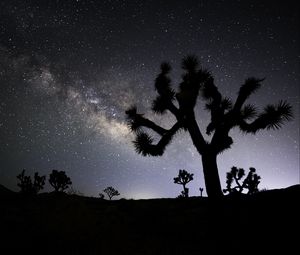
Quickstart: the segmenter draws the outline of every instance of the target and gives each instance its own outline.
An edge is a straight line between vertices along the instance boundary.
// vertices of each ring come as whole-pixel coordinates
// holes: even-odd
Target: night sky
[[[177,0],[163,1],[112,0],[108,1],[61,1],[27,1],[1,0],[0,8],[0,183],[17,191],[16,176],[24,167],[29,175],[36,171],[47,175],[54,169],[66,171],[73,181],[73,188],[89,196],[97,196],[106,186],[114,186],[125,198],[175,197],[181,192],[181,186],[172,183],[180,168],[194,173],[194,180],[188,185],[191,195],[199,195],[199,186],[204,187],[201,158],[192,145],[189,135],[183,132],[177,135],[162,157],[143,157],[136,153],[131,142],[134,138],[126,125],[125,110],[135,102],[142,113],[166,127],[172,124],[172,115],[156,116],[149,109],[155,96],[154,83],[161,61],[169,61],[173,67],[171,78],[175,89],[183,72],[180,67],[181,59],[188,54],[197,54],[202,65],[213,73],[216,84],[222,93],[235,99],[240,85],[250,76],[266,78],[261,89],[248,100],[261,109],[268,103],[276,103],[283,98],[293,105],[294,119],[277,131],[263,131],[255,135],[246,135],[235,129],[231,132],[234,142],[232,148],[221,154],[218,161],[221,182],[225,187],[225,175],[233,165],[247,169],[254,166],[262,179],[261,188],[280,188],[299,183],[299,7],[296,1],[181,1]],[[199,100],[196,110],[200,127],[204,132],[210,116],[204,110],[204,102]],[[48,183],[45,191],[51,190]]]

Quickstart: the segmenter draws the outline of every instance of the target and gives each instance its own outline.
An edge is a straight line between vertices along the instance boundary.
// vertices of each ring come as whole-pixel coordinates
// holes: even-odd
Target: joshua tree
[[[189,190],[190,189],[186,188],[186,184],[193,180],[193,176],[194,174],[189,173],[185,170],[179,170],[179,172],[178,176],[174,178],[174,182],[175,184],[179,184],[183,186],[183,191],[181,192],[181,196],[184,197],[188,197],[189,195]]]
[[[114,196],[119,196],[120,194],[117,190],[110,186],[108,187],[103,190],[107,195],[109,198],[110,201]]]
[[[25,194],[37,194],[38,192],[44,188],[45,181],[46,177],[44,176],[39,176],[38,172],[35,172],[34,176],[34,180],[32,183],[31,177],[25,175],[25,170],[23,170],[17,177],[17,178],[19,181],[19,183],[17,185],[21,188],[21,192]]]
[[[182,77],[182,81],[179,85],[178,91],[174,91],[171,86],[171,81],[169,77],[171,66],[167,63],[161,64],[161,71],[155,81],[155,89],[159,96],[153,101],[152,108],[153,113],[163,114],[168,111],[174,115],[176,120],[174,124],[168,129],[162,127],[137,112],[135,105],[126,111],[130,128],[136,133],[136,139],[134,143],[136,151],[144,156],[161,156],[174,136],[180,129],[189,132],[193,143],[202,158],[202,162],[205,182],[207,193],[209,197],[218,197],[222,196],[222,192],[217,165],[217,156],[232,145],[233,140],[229,135],[230,129],[237,127],[244,132],[254,134],[263,129],[277,129],[281,127],[285,121],[292,119],[292,110],[290,105],[286,101],[281,101],[275,105],[267,105],[261,113],[257,113],[255,106],[250,104],[245,105],[246,99],[260,88],[261,84],[264,79],[248,78],[240,88],[235,103],[223,96],[214,83],[214,79],[211,73],[199,66],[196,56],[188,56],[183,59],[182,66],[184,73]],[[206,110],[210,112],[211,119],[206,129],[206,134],[212,137],[210,141],[206,141],[197,123],[194,109],[200,93],[206,103]],[[160,136],[160,140],[156,144],[152,137],[142,129],[145,128],[151,129]]]
[[[52,170],[52,172],[50,175],[49,182],[51,186],[55,189],[55,192],[63,192],[70,186],[67,186],[72,184],[72,183],[70,179],[66,174],[64,171]]]
[[[36,194],[41,190],[43,189],[45,184],[46,176],[39,176],[38,172],[35,172],[34,177],[33,187],[34,191]]]
[[[17,177],[17,178],[19,181],[19,183],[17,184],[20,188],[21,189],[21,193],[28,194],[28,193],[32,193],[33,189],[32,188],[32,181],[30,176],[25,176],[25,168]]]
[[[232,193],[242,193],[244,189],[248,189],[247,195],[248,194],[252,194],[258,192],[258,186],[260,182],[261,177],[256,174],[256,169],[252,167],[249,168],[249,172],[247,176],[241,184],[241,180],[245,175],[245,170],[242,168],[238,168],[234,166],[231,169],[231,171],[227,173],[226,187],[227,188],[222,191],[225,193],[227,192],[231,194]],[[236,186],[232,187],[233,182],[235,182]]]
[[[203,193],[204,189],[200,187],[199,189],[200,193],[200,197],[203,197]]]

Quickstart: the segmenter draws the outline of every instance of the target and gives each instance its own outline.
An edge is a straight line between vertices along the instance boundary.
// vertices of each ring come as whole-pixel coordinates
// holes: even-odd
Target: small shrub
[[[64,192],[72,183],[70,179],[66,174],[64,171],[52,170],[52,172],[50,175],[49,181],[50,185],[54,188],[55,192]]]
[[[224,193],[230,193],[228,194],[237,193],[241,193],[246,189],[248,190],[247,194],[252,194],[258,192],[258,186],[260,182],[261,177],[256,174],[256,169],[252,167],[249,168],[249,172],[245,179],[242,182],[242,179],[245,175],[245,170],[242,168],[238,168],[234,166],[233,165],[230,172],[227,172],[226,179],[226,189],[223,190]],[[233,188],[233,183],[235,183],[235,185]]]

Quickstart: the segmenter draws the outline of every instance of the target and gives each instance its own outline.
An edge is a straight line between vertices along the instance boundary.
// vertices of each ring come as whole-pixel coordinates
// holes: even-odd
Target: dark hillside
[[[3,244],[0,249],[9,249],[10,253],[36,254],[170,254],[256,254],[278,252],[286,254],[298,247],[299,215],[299,208],[300,186],[297,185],[286,189],[267,191],[248,197],[225,197],[222,201],[213,202],[205,198],[173,199],[125,200],[109,201],[71,195],[47,193],[41,194],[34,198],[26,198],[17,194],[9,199],[1,199],[0,215],[1,221],[1,232]]]

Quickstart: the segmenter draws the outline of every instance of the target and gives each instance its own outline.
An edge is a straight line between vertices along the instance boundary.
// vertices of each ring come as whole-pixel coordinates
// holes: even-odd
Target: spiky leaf
[[[277,129],[281,128],[284,122],[287,121],[291,120],[293,117],[292,112],[292,108],[288,103],[284,101],[280,101],[277,105],[269,105],[265,107],[264,112],[261,116],[261,117],[266,123],[266,128],[269,129]]]
[[[214,100],[215,105],[216,104],[220,104],[221,100],[221,95],[218,90],[218,88],[214,85],[214,81],[213,77],[209,77],[211,78],[208,78],[206,82],[205,82],[201,88],[201,92],[202,97],[206,100]]]
[[[125,111],[125,112],[127,116],[127,118],[132,119],[136,116],[137,112],[137,107],[135,106],[131,106],[130,108]]]
[[[241,115],[242,119],[244,119],[245,120],[254,118],[257,114],[257,112],[255,106],[254,106],[250,104],[246,105],[245,105],[243,109],[241,111]]]
[[[182,63],[182,67],[184,70],[191,71],[195,71],[199,64],[197,57],[194,55],[190,55],[188,56],[184,58],[183,57]]]
[[[139,132],[136,137],[136,139],[133,143],[135,147],[135,149],[138,154],[142,154],[144,156],[151,155],[153,139],[151,136],[146,133],[142,132]]]
[[[241,97],[246,99],[247,98],[252,94],[256,92],[261,86],[261,82],[265,80],[263,77],[263,79],[253,78],[255,77],[251,77],[247,79],[246,79],[245,83],[240,87],[239,94]]]
[[[228,110],[230,110],[232,107],[232,101],[228,98],[226,97],[222,99],[221,103],[221,107],[223,111]]]
[[[258,130],[263,129],[277,129],[281,128],[284,123],[284,122],[289,121],[293,118],[292,109],[291,105],[284,101],[280,101],[277,105],[268,105],[265,107],[264,112],[259,115],[256,120],[249,124],[243,121],[240,123],[240,127],[242,131],[250,133],[256,133]]]
[[[171,70],[171,65],[167,62],[163,62],[161,65],[161,72],[164,74],[166,74],[170,72]]]
[[[164,114],[166,112],[167,108],[167,103],[163,96],[159,96],[153,101],[152,106],[152,111],[159,114]]]

